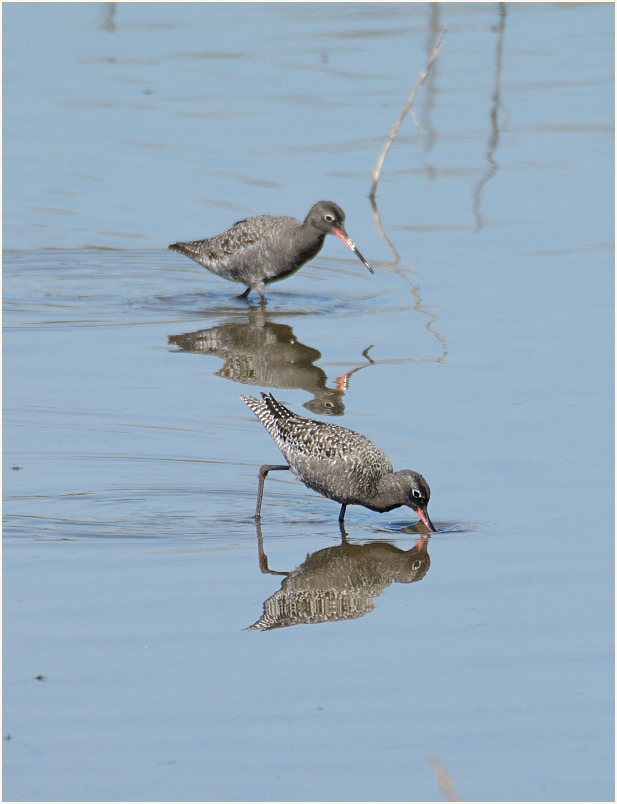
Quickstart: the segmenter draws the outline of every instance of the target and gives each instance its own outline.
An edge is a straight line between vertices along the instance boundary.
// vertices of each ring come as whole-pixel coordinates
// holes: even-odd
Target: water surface
[[[465,800],[593,801],[613,799],[613,48],[613,7],[609,4],[17,4],[4,6],[4,599],[4,800],[327,800],[430,801],[444,798],[428,758],[438,756]],[[239,395],[269,390],[292,408],[360,430],[389,452],[395,467],[420,470],[431,484],[430,515],[440,532],[425,540],[411,509],[382,514],[351,507],[344,542],[337,524],[338,505],[313,494],[285,472],[268,477],[259,529],[253,519],[259,464],[281,462],[277,449]],[[164,248],[168,243],[217,233],[242,216],[264,212],[304,215],[319,198],[332,198],[346,209],[348,231],[377,272],[371,277],[335,237],[297,275],[271,287],[266,308],[232,299],[241,290]],[[448,28],[441,52],[386,160],[374,210],[367,198],[376,157],[443,27]]]

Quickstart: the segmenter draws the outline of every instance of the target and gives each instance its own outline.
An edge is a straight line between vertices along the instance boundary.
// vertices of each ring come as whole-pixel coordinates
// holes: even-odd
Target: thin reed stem
[[[376,190],[387,154],[393,142],[397,135],[403,121],[413,104],[420,88],[428,76],[437,57],[441,48],[446,30],[447,29],[443,29],[439,38],[431,51],[427,64],[424,70],[420,75],[416,84],[392,130],[386,140],[379,156],[372,174],[373,181],[369,197],[374,201]]]

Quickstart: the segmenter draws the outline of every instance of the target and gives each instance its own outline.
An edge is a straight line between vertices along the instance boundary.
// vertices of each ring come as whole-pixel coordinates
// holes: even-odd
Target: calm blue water
[[[4,307],[3,800],[436,801],[444,798],[429,758],[436,754],[465,801],[597,801],[614,799],[613,588],[614,10],[611,4],[13,4],[3,6]],[[281,462],[278,450],[238,396],[268,389],[294,409],[363,431],[390,454],[395,467],[420,470],[431,484],[430,514],[440,532],[422,543],[412,511],[348,510],[346,546],[337,527],[338,507],[280,472],[267,479],[260,532],[253,521],[258,465]],[[371,277],[335,237],[298,274],[271,288],[265,309],[232,299],[241,290],[164,248],[168,243],[215,234],[245,215],[269,212],[303,216],[319,198],[332,198],[346,209],[348,231],[377,272]],[[368,200],[373,165],[442,28],[448,28],[441,52],[387,156],[374,210]],[[279,628],[245,630],[258,621]]]

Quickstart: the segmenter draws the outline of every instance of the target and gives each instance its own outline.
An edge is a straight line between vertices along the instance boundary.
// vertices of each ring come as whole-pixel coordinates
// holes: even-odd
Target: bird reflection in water
[[[291,572],[271,570],[264,550],[261,526],[256,522],[260,570],[264,573],[285,576],[280,589],[264,602],[264,611],[260,619],[245,630],[268,630],[295,625],[338,621],[359,618],[376,608],[374,601],[392,582],[411,583],[421,580],[429,571],[428,536],[422,532],[417,543],[410,550],[403,550],[388,542],[372,542],[362,545],[352,544],[347,541],[345,530],[341,525],[342,543],[336,546],[323,549],[308,555],[303,563]]]
[[[224,365],[216,374],[222,377],[245,384],[290,389],[304,389],[314,397],[303,405],[313,413],[329,415],[340,415],[344,413],[343,396],[348,387],[349,377],[357,371],[373,363],[368,354],[371,345],[362,353],[367,362],[342,374],[337,380],[334,389],[327,386],[327,375],[316,363],[322,356],[318,350],[299,342],[290,326],[269,321],[262,309],[254,308],[248,312],[248,322],[239,323],[235,321],[190,333],[168,336],[168,343],[179,347],[179,351],[214,355],[224,360]]]

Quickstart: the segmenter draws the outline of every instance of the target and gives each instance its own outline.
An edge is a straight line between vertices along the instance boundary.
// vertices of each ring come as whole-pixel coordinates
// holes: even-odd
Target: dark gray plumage
[[[338,205],[330,201],[321,201],[313,205],[304,222],[288,216],[260,215],[238,221],[228,230],[209,239],[173,243],[167,248],[187,255],[216,275],[228,280],[242,283],[248,286],[239,298],[246,298],[253,288],[265,302],[265,285],[282,279],[292,274],[319,252],[327,234],[333,234],[342,239],[372,273],[372,269],[347,234],[344,227],[345,213]]]
[[[265,478],[269,471],[290,469],[303,483],[320,494],[342,504],[338,521],[343,521],[347,504],[358,504],[382,513],[404,505],[413,508],[430,531],[435,531],[427,512],[430,490],[427,481],[419,474],[411,470],[394,471],[388,455],[365,436],[347,428],[327,422],[314,420],[298,415],[276,400],[273,395],[262,393],[262,400],[249,396],[240,396],[261,421],[287,460],[289,465],[265,465],[260,468],[256,518],[259,518]]]

